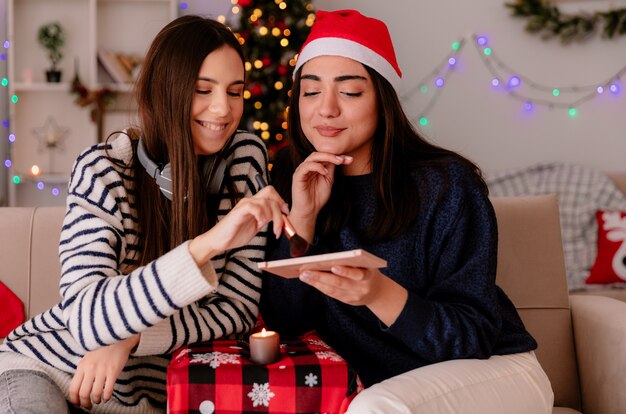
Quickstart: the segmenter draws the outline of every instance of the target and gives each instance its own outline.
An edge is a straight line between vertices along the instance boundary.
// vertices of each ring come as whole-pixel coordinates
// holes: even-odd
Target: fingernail
[[[306,272],[299,274],[299,279],[305,281],[307,281],[311,279],[311,277],[310,273]]]

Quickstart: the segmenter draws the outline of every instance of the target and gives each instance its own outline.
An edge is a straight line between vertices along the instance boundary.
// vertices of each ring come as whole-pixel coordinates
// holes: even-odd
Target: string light
[[[584,103],[602,94],[608,89],[616,95],[620,93],[619,82],[620,78],[626,74],[626,65],[607,80],[592,85],[580,86],[552,86],[542,84],[522,75],[503,62],[490,47],[489,53],[485,53],[487,47],[483,46],[484,41],[481,36],[474,35],[474,43],[482,60],[492,77],[492,86],[496,87],[501,86],[494,80],[501,79],[505,76],[514,76],[521,80],[517,88],[508,87],[506,91],[512,97],[523,102],[524,108],[527,112],[535,109],[537,105],[552,108],[565,108],[570,118],[576,118],[579,114],[578,108]],[[536,93],[546,93],[546,98],[535,98]],[[528,91],[522,93],[521,86],[525,87]],[[575,97],[566,100],[565,95]],[[534,97],[528,92],[535,92]],[[512,86],[509,81],[508,86]]]
[[[11,157],[12,144],[16,143],[16,136],[13,132],[9,132],[7,138],[10,145],[8,146],[9,154],[8,158],[4,160],[4,167],[10,170],[14,166]],[[25,182],[19,174],[11,174],[11,182],[15,185],[19,185]],[[40,176],[42,172],[41,168],[37,165],[32,165],[29,172],[34,177]],[[57,197],[61,195],[61,190],[55,186],[50,189],[52,196]],[[45,189],[45,185],[43,181],[37,181],[35,184],[37,189],[41,191]],[[6,87],[10,84],[8,78],[4,77],[0,80],[0,84],[4,87]],[[13,95],[9,98],[12,103],[17,104],[19,100],[18,95]],[[6,119],[2,121],[3,128],[10,128],[10,121]],[[9,41],[5,40],[2,46],[8,50],[11,45]],[[6,61],[7,57],[6,53],[0,53],[0,60]],[[183,5],[187,3],[181,3],[181,7],[184,11]]]
[[[416,86],[408,90],[405,94],[401,96],[401,100],[405,100],[417,92],[423,95],[427,95],[430,91],[428,84],[434,85],[433,92],[428,102],[417,118],[421,126],[428,126],[430,122],[427,116],[433,107],[444,88],[451,73],[455,71],[459,60],[459,56],[466,42],[465,37],[451,44],[451,51],[430,73],[420,80]]]
[[[521,74],[504,63],[492,49],[489,37],[485,35],[472,35],[473,43],[477,50],[482,62],[490,73],[490,83],[493,89],[507,92],[509,96],[520,101],[524,113],[530,113],[536,110],[538,106],[553,108],[563,108],[571,119],[579,116],[579,107],[586,102],[608,91],[615,96],[621,95],[621,80],[626,74],[626,65],[606,80],[597,83],[593,85],[579,86],[550,86],[539,83]],[[448,82],[449,76],[454,73],[467,37],[454,41],[451,46],[452,51],[422,79],[402,96],[401,100],[405,101],[418,91],[423,95],[428,96],[428,100],[425,106],[414,119],[422,126],[428,126],[430,122],[427,115],[431,111]],[[543,98],[536,97],[537,93],[542,93],[547,97]],[[428,84],[436,86],[432,90],[428,88]],[[535,91],[534,95],[527,93]]]

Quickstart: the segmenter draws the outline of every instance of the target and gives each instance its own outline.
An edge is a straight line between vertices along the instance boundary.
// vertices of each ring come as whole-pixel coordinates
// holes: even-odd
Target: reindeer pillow
[[[598,226],[598,232],[597,255],[589,276],[586,280],[586,284],[595,284],[626,283],[626,212],[612,211],[599,211],[595,213]]]

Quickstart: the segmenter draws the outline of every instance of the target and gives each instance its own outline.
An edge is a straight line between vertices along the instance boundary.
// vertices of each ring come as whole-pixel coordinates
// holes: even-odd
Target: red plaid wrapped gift
[[[356,374],[340,356],[313,332],[297,339],[281,341],[280,349],[281,357],[279,361],[268,365],[259,365],[251,363],[248,342],[238,340],[220,340],[190,345],[179,349],[173,356],[167,372],[168,414],[239,414],[263,412],[280,414],[307,413],[343,413],[362,386]]]

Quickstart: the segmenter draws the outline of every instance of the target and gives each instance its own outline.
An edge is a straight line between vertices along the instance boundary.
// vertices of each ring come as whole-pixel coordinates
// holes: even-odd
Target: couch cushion
[[[60,234],[65,211],[65,207],[37,207],[33,219],[33,229],[31,246],[32,250],[30,272],[31,276],[30,299],[29,316],[33,316],[46,310],[58,303],[61,298],[59,291],[59,285],[61,270],[59,256],[59,248]]]
[[[571,322],[568,291],[560,232],[559,211],[556,195],[542,196],[508,197],[493,197],[492,201],[497,215],[499,237],[498,246],[498,265],[496,282],[511,299],[518,310],[527,329],[538,342],[537,357],[550,379],[555,395],[555,405],[580,409],[579,381],[576,366],[572,327]]]
[[[610,211],[600,210],[596,212],[596,220],[598,229],[597,248],[597,254],[589,275],[585,282],[588,284],[603,284],[622,283],[626,282],[626,264],[624,259],[626,258],[626,213],[618,211]]]
[[[528,167],[486,173],[485,178],[492,196],[522,196],[552,194],[558,194],[562,239],[569,290],[585,288],[585,282],[596,255],[597,228],[594,217],[597,210],[617,210],[626,211],[626,196],[616,185],[616,181],[601,171],[578,164],[560,163],[541,163]]]

